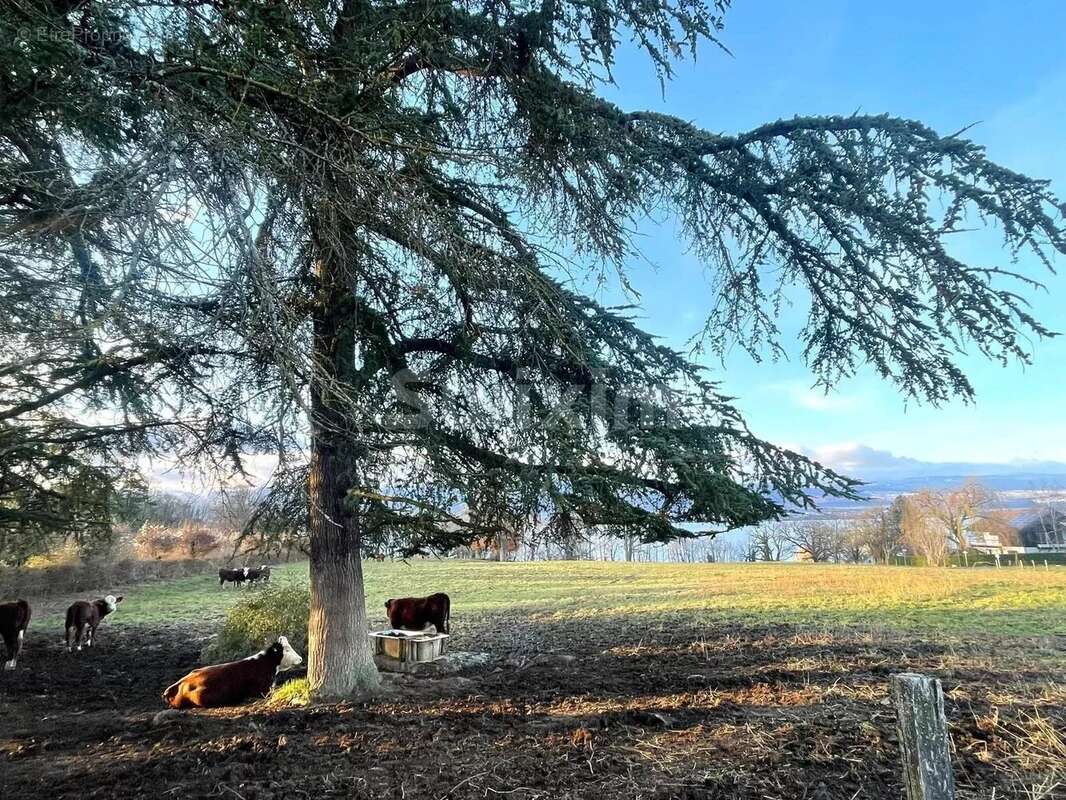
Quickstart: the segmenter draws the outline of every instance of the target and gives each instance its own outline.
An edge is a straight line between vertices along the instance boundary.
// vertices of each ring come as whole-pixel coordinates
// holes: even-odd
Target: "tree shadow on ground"
[[[0,740],[0,794],[7,796],[91,797],[236,796],[244,797],[496,797],[899,798],[900,788],[894,720],[885,700],[889,673],[913,669],[940,675],[948,692],[961,797],[987,797],[991,786],[1009,797],[1019,779],[1002,735],[987,719],[994,705],[1004,725],[1014,709],[1035,708],[1060,726],[1066,723],[1066,675],[1033,669],[1024,642],[1009,650],[979,641],[927,641],[910,635],[843,629],[833,632],[788,625],[655,621],[527,620],[516,614],[463,619],[451,644],[455,649],[489,651],[495,659],[483,668],[437,679],[409,676],[390,680],[394,690],[368,702],[281,709],[262,704],[157,718],[162,688],[197,663],[202,631],[114,626],[94,650],[68,656],[52,635],[31,634],[21,668],[0,680],[6,720]]]

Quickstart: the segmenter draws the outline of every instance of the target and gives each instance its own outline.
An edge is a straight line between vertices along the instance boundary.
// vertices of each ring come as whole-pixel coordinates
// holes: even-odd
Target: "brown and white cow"
[[[95,637],[96,630],[103,618],[114,612],[119,604],[123,600],[123,596],[110,595],[90,602],[85,600],[77,601],[68,608],[65,622],[66,644],[69,653],[74,645],[79,652],[82,648],[83,644],[88,647],[92,647]]]
[[[194,670],[166,689],[162,695],[165,704],[174,709],[194,707],[206,708],[238,704],[254,697],[263,697],[270,691],[279,672],[299,665],[304,660],[291,646],[286,637],[282,636],[268,648],[242,660],[209,666]]]
[[[3,639],[7,658],[4,664],[4,670],[13,670],[16,666],[17,660],[22,650],[25,633],[31,617],[31,607],[27,601],[20,599],[13,602],[0,604],[0,635]]]
[[[431,623],[439,632],[448,633],[448,623],[450,619],[450,597],[443,593],[437,593],[424,598],[404,598],[387,600],[385,605],[390,624],[394,628],[401,628],[411,630],[421,630]]]

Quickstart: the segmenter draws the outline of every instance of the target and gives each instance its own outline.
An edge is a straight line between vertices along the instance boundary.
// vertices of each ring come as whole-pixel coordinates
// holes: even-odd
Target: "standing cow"
[[[231,582],[239,586],[249,579],[249,570],[246,566],[242,568],[220,568],[218,571],[220,588],[224,588],[225,582]]]
[[[271,573],[271,568],[267,565],[261,565],[257,568],[245,568],[245,577],[251,586],[263,582],[269,582]]]
[[[22,650],[25,633],[31,617],[31,607],[27,601],[20,599],[16,601],[0,604],[0,635],[3,639],[5,647],[7,660],[4,664],[4,670],[13,670],[16,666],[17,660]]]
[[[440,632],[448,633],[448,625],[450,618],[450,597],[443,593],[437,593],[424,598],[404,598],[387,600],[385,606],[391,627],[413,630],[422,630],[430,623]]]
[[[66,615],[65,629],[67,650],[71,652],[74,645],[80,652],[83,644],[88,647],[92,647],[95,637],[96,630],[103,618],[114,612],[117,608],[118,604],[124,600],[123,596],[115,596],[110,594],[103,598],[92,601],[77,601],[68,608]]]

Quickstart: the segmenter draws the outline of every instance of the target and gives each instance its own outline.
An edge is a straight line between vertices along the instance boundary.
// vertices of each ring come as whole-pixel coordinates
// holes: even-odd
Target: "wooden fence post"
[[[950,749],[941,684],[938,679],[911,673],[891,675],[890,683],[892,700],[896,710],[899,738],[903,759],[903,778],[908,800],[954,800],[954,783],[950,757]]]

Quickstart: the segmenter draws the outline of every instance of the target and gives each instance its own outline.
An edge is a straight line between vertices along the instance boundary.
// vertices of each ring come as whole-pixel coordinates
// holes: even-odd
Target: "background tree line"
[[[967,558],[970,552],[996,541],[1003,546],[1019,545],[1012,521],[1017,512],[1001,508],[996,493],[975,479],[943,490],[929,488],[897,496],[888,504],[837,517],[795,517],[763,523],[746,529],[744,538],[693,535],[658,545],[645,545],[622,532],[576,523],[562,536],[557,528],[540,530],[530,521],[523,536],[516,534],[513,522],[501,549],[497,537],[489,537],[453,552],[460,557],[506,560],[570,559],[644,561],[667,561],[681,563],[797,560],[815,562],[892,564],[903,558],[944,566],[953,554]]]
[[[972,551],[971,534],[992,534],[1004,547],[1018,544],[1011,511],[999,507],[997,494],[978,481],[972,480],[948,489],[925,489],[896,497],[890,504],[835,518],[794,517],[751,526],[742,540],[694,535],[659,544],[647,544],[623,527],[586,526],[577,518],[564,525],[560,520],[539,520],[504,514],[489,495],[482,506],[464,513],[490,532],[448,551],[454,557],[493,560],[593,560],[666,561],[684,563],[801,561],[890,564],[902,557],[916,558],[931,565],[945,565],[951,555]],[[0,565],[19,566],[31,558],[60,551],[90,561],[121,553],[147,559],[212,557],[231,559],[254,551],[264,557],[307,554],[308,532],[264,513],[263,490],[243,487],[203,496],[137,488],[115,493],[112,524],[87,536],[71,532],[26,537],[0,536]],[[401,556],[411,549],[410,537],[400,529],[365,543],[363,555]]]
[[[252,553],[265,557],[306,553],[306,531],[300,540],[288,538],[272,526],[271,520],[256,515],[262,491],[249,487],[232,488],[223,492],[201,495],[148,489],[141,486],[115,492],[106,525],[100,525],[87,534],[77,531],[40,528],[17,535],[0,529],[0,566],[17,566],[73,559],[88,563],[117,558],[161,559],[210,557],[229,560]]]
[[[892,563],[900,556],[916,557],[931,565],[944,565],[952,553],[967,554],[974,549],[973,535],[992,534],[1004,547],[1017,544],[1011,511],[997,507],[998,496],[979,481],[970,480],[959,486],[945,489],[923,489],[915,493],[899,495],[888,505],[869,509],[854,516],[832,520],[795,520],[771,523],[754,528],[748,539],[748,561],[776,561],[796,558],[815,562]]]

